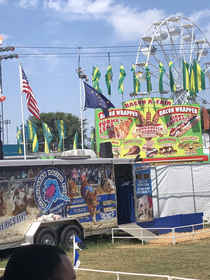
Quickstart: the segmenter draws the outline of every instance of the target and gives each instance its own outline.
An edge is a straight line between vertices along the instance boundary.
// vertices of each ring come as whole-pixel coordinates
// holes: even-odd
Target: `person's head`
[[[54,246],[34,244],[21,247],[15,251],[9,260],[6,267],[4,274],[4,280],[67,280],[75,280],[76,278],[75,272],[70,261],[67,256],[65,252],[59,248]]]

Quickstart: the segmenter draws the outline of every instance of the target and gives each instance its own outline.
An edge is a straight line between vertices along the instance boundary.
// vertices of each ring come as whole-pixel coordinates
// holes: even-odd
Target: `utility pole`
[[[7,145],[9,143],[8,138],[8,124],[11,124],[11,120],[6,120],[8,119],[4,120],[4,124],[6,124],[7,136]]]
[[[10,54],[8,55],[0,55],[0,95],[4,94],[2,93],[2,72],[1,63],[3,59],[6,59],[10,58],[8,59],[18,58],[18,55],[16,54]],[[2,126],[1,133],[2,137],[0,137],[2,139],[3,145],[4,143],[4,125],[5,121],[4,123],[3,110],[3,102],[1,102],[1,108]],[[0,52],[9,51],[14,51],[15,49],[15,48],[10,46],[8,47],[0,47]],[[1,41],[1,43],[0,46],[2,43]]]

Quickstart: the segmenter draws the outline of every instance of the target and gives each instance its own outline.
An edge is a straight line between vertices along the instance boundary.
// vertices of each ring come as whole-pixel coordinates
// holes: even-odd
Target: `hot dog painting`
[[[191,116],[186,120],[184,120],[179,124],[175,127],[173,127],[170,131],[170,136],[180,137],[190,130],[193,126],[199,122],[200,118],[200,116]]]

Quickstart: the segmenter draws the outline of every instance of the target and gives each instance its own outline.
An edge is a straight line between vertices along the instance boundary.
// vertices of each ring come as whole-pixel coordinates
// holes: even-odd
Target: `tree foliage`
[[[70,113],[59,112],[53,113],[54,112],[50,112],[48,113],[41,113],[40,116],[40,120],[37,120],[34,116],[30,116],[28,120],[33,121],[37,128],[37,136],[40,148],[40,152],[44,150],[44,136],[42,122],[46,123],[48,126],[52,135],[52,140],[50,144],[50,146],[51,150],[55,150],[57,147],[60,140],[59,137],[58,127],[57,122],[58,119],[64,121],[66,126],[66,137],[64,141],[64,144],[65,150],[73,149],[73,145],[74,137],[77,130],[78,136],[78,149],[81,149],[81,122],[79,118],[75,115],[73,115]],[[83,119],[83,130],[84,146],[86,147],[90,147],[90,140],[87,136],[87,119]]]

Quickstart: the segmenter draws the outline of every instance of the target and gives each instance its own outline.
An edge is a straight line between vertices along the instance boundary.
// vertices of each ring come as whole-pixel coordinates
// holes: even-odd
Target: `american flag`
[[[36,101],[31,88],[29,84],[29,82],[23,69],[21,65],[20,64],[21,71],[22,85],[22,92],[24,92],[26,93],[26,97],[28,109],[39,121],[40,118],[39,109]]]

